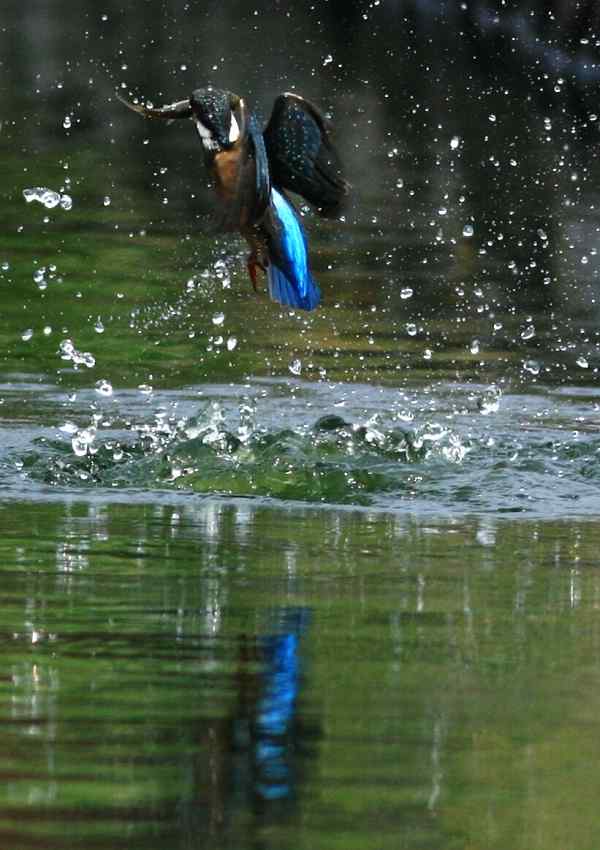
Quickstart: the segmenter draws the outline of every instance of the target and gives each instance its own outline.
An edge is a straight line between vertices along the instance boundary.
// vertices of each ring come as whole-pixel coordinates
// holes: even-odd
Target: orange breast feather
[[[225,202],[232,202],[235,198],[238,186],[238,179],[240,152],[240,148],[234,147],[232,149],[220,152],[215,155],[214,164],[214,168],[216,183],[216,188],[219,195]]]

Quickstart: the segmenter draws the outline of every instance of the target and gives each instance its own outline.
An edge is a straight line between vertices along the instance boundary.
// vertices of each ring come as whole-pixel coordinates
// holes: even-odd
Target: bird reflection
[[[302,717],[301,686],[305,678],[302,660],[303,637],[311,620],[309,608],[289,607],[274,612],[268,634],[260,636],[241,635],[238,640],[237,670],[235,676],[237,696],[233,709],[228,716],[203,723],[200,744],[201,757],[194,764],[193,794],[187,799],[182,813],[185,821],[186,847],[202,847],[208,825],[211,847],[219,846],[244,820],[244,829],[248,812],[252,812],[254,828],[258,831],[265,824],[294,814],[307,760],[315,754],[314,744],[319,734],[318,725]]]

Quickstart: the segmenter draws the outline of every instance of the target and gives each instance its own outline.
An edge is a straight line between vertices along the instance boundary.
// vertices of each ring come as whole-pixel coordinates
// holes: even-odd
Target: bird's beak
[[[119,92],[115,92],[118,101],[119,100],[130,109],[146,118],[154,119],[171,120],[186,118],[192,117],[192,111],[189,99],[160,107],[148,106],[144,104],[131,103],[121,96]]]

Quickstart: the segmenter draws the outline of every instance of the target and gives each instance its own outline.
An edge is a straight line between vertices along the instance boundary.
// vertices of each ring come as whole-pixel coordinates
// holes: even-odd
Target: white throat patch
[[[231,116],[231,120],[229,134],[229,142],[234,143],[239,138],[240,134],[239,125],[232,111]]]
[[[217,142],[214,138],[211,131],[197,119],[195,119],[196,128],[201,138],[204,148],[209,151],[217,150],[219,146]]]

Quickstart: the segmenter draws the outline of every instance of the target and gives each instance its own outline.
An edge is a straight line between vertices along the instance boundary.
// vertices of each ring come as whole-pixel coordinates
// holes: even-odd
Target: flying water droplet
[[[21,339],[24,341],[28,341],[32,339],[33,335],[33,330],[34,329],[28,328],[21,334]]]
[[[33,187],[24,189],[22,193],[25,200],[29,203],[36,201],[40,203],[48,209],[56,208],[59,204],[66,210],[72,208],[72,198],[68,195],[61,195],[60,193],[45,187]]]
[[[401,299],[406,300],[412,297],[413,295],[413,289],[410,287],[403,287],[400,292]]]
[[[72,120],[70,116],[68,115],[64,117],[63,124],[63,129],[67,129],[71,128],[72,124]]]
[[[523,369],[533,375],[538,375],[541,370],[541,366],[539,362],[533,359],[529,359],[523,362]]]
[[[589,368],[589,363],[587,359],[587,358],[582,355],[581,355],[577,358],[576,362],[579,367],[585,369]]]
[[[79,352],[75,347],[71,339],[63,339],[59,345],[59,353],[62,359],[68,361],[72,361],[75,367],[80,365],[84,365],[88,368],[92,368],[95,364],[95,357],[89,352]]]
[[[485,416],[498,412],[500,405],[500,401],[502,394],[501,390],[493,384],[486,393],[479,399],[478,404],[480,413]]]
[[[520,335],[523,340],[528,340],[534,337],[536,332],[534,324],[529,324],[522,330]]]
[[[213,325],[218,326],[222,325],[224,323],[225,319],[225,315],[222,311],[213,315],[212,320]]]
[[[91,428],[78,431],[73,435],[71,442],[73,451],[76,456],[82,457],[91,452],[91,448],[96,436],[95,429]]]
[[[302,365],[301,360],[296,358],[290,362],[288,368],[290,372],[294,375],[301,375]]]
[[[79,430],[76,424],[70,421],[68,421],[58,428],[62,433],[73,435]]]
[[[465,224],[462,231],[462,235],[467,238],[473,237],[474,233],[474,228],[472,224]]]
[[[109,381],[105,379],[101,379],[95,383],[95,389],[98,394],[108,397],[113,394],[113,388]]]

